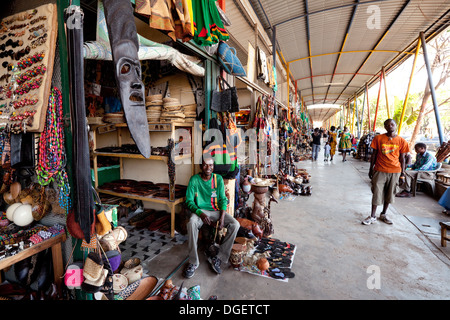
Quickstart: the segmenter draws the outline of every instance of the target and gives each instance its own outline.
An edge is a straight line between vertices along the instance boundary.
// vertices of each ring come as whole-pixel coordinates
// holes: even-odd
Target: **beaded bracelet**
[[[34,67],[34,68],[27,71],[19,75],[16,81],[19,84],[21,84],[37,76],[38,75],[44,75],[46,71],[47,70],[45,66],[41,64]]]
[[[47,29],[45,28],[41,28],[43,29],[38,29],[31,34],[28,38],[29,41],[39,37],[46,32],[47,32]]]
[[[11,101],[10,105],[12,106],[16,109],[27,106],[31,106],[36,104],[39,100],[37,99],[24,98],[20,100],[12,103]],[[0,107],[1,109],[1,105]]]
[[[28,80],[28,81],[22,84],[15,90],[14,89],[14,94],[22,95],[29,92],[31,90],[37,89],[41,86],[43,78],[44,77],[40,77],[36,79],[34,79]]]
[[[39,25],[29,29],[29,32],[32,33],[35,31],[40,30],[38,29],[44,28],[45,25],[43,24],[41,24]]]
[[[45,16],[40,16],[30,21],[31,26],[32,25],[36,23],[42,21],[44,21],[48,18]]]
[[[45,43],[47,39],[47,33],[43,33],[45,34],[35,40],[31,42],[31,46],[33,49]]]
[[[45,56],[45,54],[43,51],[41,52],[25,58],[21,60],[17,63],[17,67],[20,69],[24,69],[38,62],[42,61]]]
[[[34,244],[36,244],[41,242],[44,240],[37,234],[32,235],[29,239],[29,241],[30,241]]]
[[[44,230],[40,230],[42,231],[39,231],[37,235],[41,237],[44,240],[46,240],[52,237],[52,233]]]

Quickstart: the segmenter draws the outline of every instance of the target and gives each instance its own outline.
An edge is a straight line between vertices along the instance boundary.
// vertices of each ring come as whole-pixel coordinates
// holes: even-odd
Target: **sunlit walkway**
[[[206,299],[211,295],[216,295],[221,299],[421,299],[449,299],[448,281],[450,273],[450,260],[441,252],[402,214],[394,206],[388,213],[394,224],[390,225],[379,222],[369,226],[362,225],[361,221],[370,213],[371,193],[364,167],[368,168],[368,163],[350,158],[345,164],[339,154],[334,161],[325,163],[321,151],[318,162],[306,161],[299,162],[298,166],[307,170],[311,175],[312,196],[299,196],[293,201],[281,201],[277,204],[272,204],[272,215],[275,232],[274,237],[298,245],[292,269],[296,276],[286,283],[228,269],[218,276],[211,271],[204,257],[194,277],[188,280],[183,278],[180,269],[172,278],[174,284],[180,285],[183,280],[185,287],[200,285],[202,298]],[[187,242],[174,248],[151,261],[148,267],[151,273],[164,279],[187,255]]]

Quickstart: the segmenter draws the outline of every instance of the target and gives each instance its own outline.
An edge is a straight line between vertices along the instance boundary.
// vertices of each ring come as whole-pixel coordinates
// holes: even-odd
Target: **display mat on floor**
[[[249,250],[243,258],[243,261],[239,267],[234,267],[235,270],[285,282],[288,282],[289,278],[292,278],[296,275],[291,271],[297,247],[296,245],[282,241],[278,239],[268,238],[262,238],[258,245],[256,245],[253,249]],[[259,269],[255,260],[255,254],[264,254],[270,265],[269,269],[262,271]]]
[[[159,254],[170,249],[175,245],[183,244],[187,239],[187,237],[176,233],[172,239],[169,234],[158,231],[151,231],[145,228],[138,229],[134,226],[130,225],[126,222],[127,218],[123,218],[119,220],[119,225],[123,226],[128,233],[128,239],[120,244],[120,248],[122,255],[122,260],[126,261],[128,258],[136,257],[140,259],[145,265]]]

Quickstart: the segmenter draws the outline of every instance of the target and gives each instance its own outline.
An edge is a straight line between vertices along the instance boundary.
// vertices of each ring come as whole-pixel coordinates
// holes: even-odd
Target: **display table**
[[[4,269],[11,266],[20,261],[38,253],[46,249],[51,248],[53,265],[54,281],[57,287],[58,293],[62,295],[61,286],[63,278],[64,270],[62,255],[62,250],[61,243],[66,241],[66,235],[67,234],[63,233],[48,239],[32,246],[14,255],[0,260],[0,270]],[[2,281],[0,273],[0,284]]]

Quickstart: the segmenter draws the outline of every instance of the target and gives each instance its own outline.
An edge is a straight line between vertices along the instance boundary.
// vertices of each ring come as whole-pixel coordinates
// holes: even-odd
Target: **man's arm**
[[[218,182],[217,190],[218,202],[219,210],[220,210],[219,229],[222,229],[224,226],[224,220],[227,208],[228,202],[228,198],[226,197],[225,190],[225,186],[222,177],[220,177],[217,182]]]
[[[433,170],[435,166],[436,161],[435,157],[430,154],[431,153],[426,153],[422,159],[420,167],[415,168],[415,170],[420,171],[422,171]]]
[[[401,166],[401,176],[404,176],[405,175],[406,165],[405,157],[405,153],[400,153],[399,159]]]
[[[373,150],[370,161],[369,176],[370,180],[371,179],[373,178],[374,170],[374,166],[376,162],[377,156],[377,151],[378,150],[374,149]]]
[[[186,192],[186,204],[188,208],[191,212],[195,213],[200,216],[202,212],[200,208],[197,205],[196,200],[195,202],[196,185],[194,176],[190,178]]]

